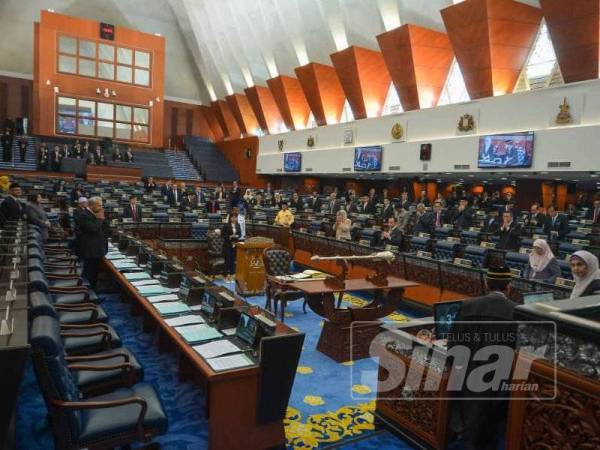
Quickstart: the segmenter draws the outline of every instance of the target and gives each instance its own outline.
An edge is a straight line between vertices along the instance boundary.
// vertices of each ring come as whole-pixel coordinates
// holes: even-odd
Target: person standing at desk
[[[588,251],[581,250],[572,254],[569,260],[571,266],[571,270],[576,283],[573,289],[570,297],[571,299],[599,294],[600,292],[600,275],[599,262],[597,257]]]
[[[554,284],[555,279],[561,274],[560,266],[548,243],[542,239],[536,239],[533,244],[533,249],[529,257],[529,266],[526,270],[526,278]]]
[[[230,214],[228,221],[224,226],[222,231],[223,241],[223,249],[225,264],[225,273],[227,281],[231,281],[235,274],[235,245],[239,240],[241,236],[241,231],[237,214]]]
[[[9,185],[9,194],[0,205],[0,218],[3,223],[9,221],[18,221],[24,217],[24,208],[19,199],[22,194],[21,186],[17,183],[13,183]]]
[[[275,224],[286,227],[290,227],[294,222],[294,216],[292,212],[288,208],[287,202],[282,202],[281,209],[278,213],[275,219]]]
[[[507,250],[518,251],[521,240],[521,226],[515,221],[511,212],[506,210],[503,214],[503,222],[496,234],[499,236],[498,249]]]
[[[501,380],[498,386],[491,386],[479,375],[470,375],[476,370],[491,363],[498,355],[494,353],[483,360],[475,360],[474,356],[480,350],[493,346],[509,347],[514,351],[516,343],[516,325],[512,322],[515,305],[508,297],[512,277],[509,267],[489,268],[485,278],[488,295],[470,299],[464,301],[448,336],[448,351],[452,354],[452,349],[458,346],[464,346],[470,350],[470,357],[466,367],[458,365],[458,361],[454,361],[453,371],[466,371],[464,382],[461,392],[449,392],[455,399],[452,404],[451,421],[453,430],[463,436],[466,450],[496,450],[498,441],[502,436],[507,414],[508,398],[511,393],[499,389],[505,383],[510,383],[511,375]],[[509,361],[501,361],[502,364],[512,365],[512,356]]]
[[[83,260],[83,271],[82,276],[88,280],[92,289],[95,289],[102,259],[107,252],[107,243],[106,236],[108,229],[108,225],[105,220],[104,210],[101,197],[92,197],[89,201],[89,207],[82,211],[78,218],[77,227],[80,233],[80,254]]]
[[[42,198],[41,194],[30,194],[28,197],[28,202],[26,206],[26,215],[30,223],[39,226],[43,244],[48,240],[48,232],[51,224],[41,203]]]
[[[131,195],[129,199],[129,204],[124,208],[123,215],[124,218],[131,218],[133,222],[138,223],[142,221],[142,209],[137,203],[137,195]]]
[[[547,212],[548,210],[548,219],[545,224],[544,229],[544,233],[552,240],[557,240],[555,239],[563,240],[570,231],[567,217],[558,213],[555,206],[549,206]]]

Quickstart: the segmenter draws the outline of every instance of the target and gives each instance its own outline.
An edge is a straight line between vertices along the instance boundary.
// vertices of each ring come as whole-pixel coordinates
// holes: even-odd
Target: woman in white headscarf
[[[527,277],[528,279],[541,281],[553,284],[555,280],[561,273],[560,266],[547,241],[543,239],[536,239],[533,244],[533,249],[529,257],[529,267],[527,273]]]
[[[597,257],[588,251],[581,250],[572,254],[569,259],[573,276],[576,282],[570,297],[571,299],[593,295],[600,294],[600,275],[599,262]]]

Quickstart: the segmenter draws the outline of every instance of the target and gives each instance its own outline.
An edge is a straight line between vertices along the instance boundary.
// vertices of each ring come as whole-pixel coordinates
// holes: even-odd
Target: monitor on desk
[[[216,302],[215,297],[208,292],[205,292],[201,306],[201,311],[206,315],[207,319],[212,320],[214,319],[215,307]]]
[[[549,302],[554,301],[554,295],[552,291],[541,291],[537,292],[529,292],[523,294],[523,303],[528,304],[544,302]]]
[[[258,322],[253,317],[246,313],[241,313],[238,324],[236,330],[236,336],[249,345],[253,345],[255,340],[258,328]]]
[[[435,333],[436,339],[446,339],[452,328],[453,323],[455,322],[461,309],[462,301],[449,301],[447,302],[439,302],[434,304],[433,308],[435,324]]]

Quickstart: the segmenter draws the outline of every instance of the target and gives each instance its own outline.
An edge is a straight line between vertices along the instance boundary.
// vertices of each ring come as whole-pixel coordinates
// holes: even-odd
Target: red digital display
[[[114,25],[110,24],[102,23],[100,25],[100,35],[101,39],[112,40],[114,40]]]

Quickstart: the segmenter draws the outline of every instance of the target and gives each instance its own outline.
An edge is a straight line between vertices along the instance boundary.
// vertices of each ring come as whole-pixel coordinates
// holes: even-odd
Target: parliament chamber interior
[[[0,15],[0,183],[0,450],[142,449],[199,450],[325,449],[576,450],[600,447],[600,0],[1,0]]]

